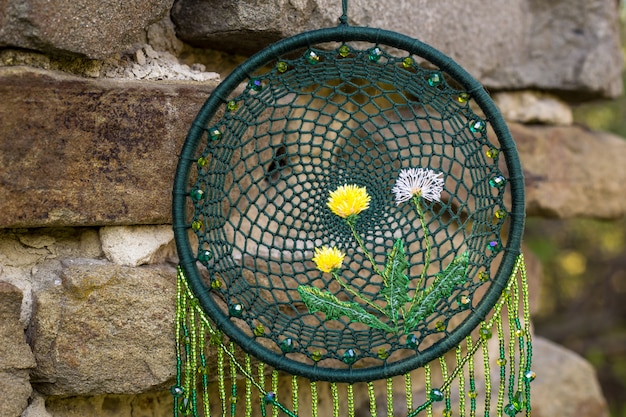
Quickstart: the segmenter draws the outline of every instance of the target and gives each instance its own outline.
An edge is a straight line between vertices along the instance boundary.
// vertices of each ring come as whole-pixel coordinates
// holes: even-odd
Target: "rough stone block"
[[[0,216],[0,227],[20,227],[85,225],[171,224],[171,187],[180,148],[193,119],[217,82],[206,83],[91,80],[68,76],[58,73],[21,67],[0,68]]]
[[[0,403],[0,416],[19,417],[28,404],[28,399],[32,390],[29,380],[29,369],[35,366],[34,358],[29,347],[26,343],[23,328],[20,322],[20,317],[22,293],[18,288],[4,281],[0,281]]]
[[[35,294],[35,305],[29,336],[38,367],[32,372],[32,380],[38,391],[46,395],[70,396],[107,394],[111,393],[128,394],[167,388],[175,374],[174,324],[175,304],[175,270],[166,266],[133,268],[119,266],[103,261],[73,259],[63,261],[58,285],[43,289]]]
[[[146,28],[166,16],[174,0],[146,0],[138,2],[121,2],[110,0],[85,0],[75,1],[67,0],[50,2],[45,0],[0,0],[0,47],[11,46],[48,52],[75,53],[85,55],[92,58],[104,58],[123,51],[134,43],[139,41]]]
[[[534,343],[533,368],[538,375],[531,385],[532,415],[538,417],[547,417],[557,415],[565,417],[609,417],[606,401],[603,396],[593,367],[585,360],[573,352],[542,338],[535,338]]]
[[[174,237],[171,225],[164,226],[113,226],[100,228],[100,236],[105,254],[109,260],[120,265],[131,266],[160,263],[169,256],[173,256],[175,250],[173,246],[174,242]]]
[[[418,38],[449,55],[490,88],[503,89],[535,88],[592,95],[617,96],[621,91],[622,56],[620,48],[617,3],[613,0],[558,0],[540,1],[518,0],[456,0],[441,2],[426,0],[392,0],[380,1],[354,0],[349,2],[348,16],[350,25],[379,27]],[[264,2],[245,0],[225,2],[218,0],[177,0],[172,10],[172,16],[178,36],[190,44],[246,54],[250,54],[275,41],[303,31],[336,26],[341,12],[341,2],[333,0],[287,1]]]
[[[622,138],[609,133],[591,131],[579,126],[566,127],[524,126],[511,123],[510,127],[519,152],[525,177],[527,208],[528,215],[563,218],[580,217],[603,218],[618,218],[626,214],[626,200],[624,196],[624,185],[626,181],[626,141]]]

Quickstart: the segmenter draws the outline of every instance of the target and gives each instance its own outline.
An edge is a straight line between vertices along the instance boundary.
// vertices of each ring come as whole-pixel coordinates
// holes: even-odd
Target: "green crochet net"
[[[523,188],[512,140],[483,89],[444,58],[425,59],[432,51],[420,45],[402,48],[402,41],[386,46],[377,31],[378,42],[302,43],[275,49],[232,76],[234,81],[216,92],[194,124],[181,158],[174,196],[175,229],[182,267],[200,304],[217,326],[243,349],[275,367],[307,378],[349,382],[366,381],[402,374],[440,356],[465,338],[486,316],[506,284],[518,254],[523,218]],[[392,190],[401,171],[412,168],[430,169],[444,178],[440,201],[417,198],[397,204]],[[345,185],[364,187],[370,198],[368,207],[346,221],[328,207],[330,193]],[[315,267],[315,248],[334,247],[345,255],[341,267],[329,273]],[[400,301],[389,301],[394,290]],[[332,303],[327,309],[314,303]]]

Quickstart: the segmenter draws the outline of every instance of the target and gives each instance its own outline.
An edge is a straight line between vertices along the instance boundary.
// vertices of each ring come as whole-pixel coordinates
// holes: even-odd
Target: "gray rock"
[[[622,61],[619,38],[617,3],[613,0],[556,0],[542,1],[520,0],[457,0],[442,2],[423,0],[379,1],[351,0],[348,12],[351,25],[379,27],[415,37],[437,48],[457,61],[490,88],[505,89],[537,88],[588,95],[616,96],[620,94]],[[250,54],[275,41],[303,31],[336,26],[341,12],[341,2],[333,0],[281,1],[267,2],[241,0],[226,2],[215,0],[177,0],[172,10],[172,17],[179,37],[193,45],[246,54]]]
[[[175,270],[166,266],[134,268],[123,267],[103,261],[73,259],[62,261],[61,285],[44,289],[35,293],[35,308],[28,335],[38,364],[32,375],[33,383],[42,394],[65,396],[137,393],[168,388],[175,373],[174,335],[175,293]]]
[[[151,24],[160,20],[167,14],[172,5],[173,0],[147,0],[139,2],[120,2],[109,0],[96,1],[92,0],[73,1],[69,0],[50,2],[42,0],[0,0],[0,47],[19,47],[47,52],[80,54],[93,58],[104,58],[122,52],[145,35],[145,31]]]
[[[22,292],[16,287],[4,281],[0,281],[0,353],[0,399],[0,415],[8,417],[18,417],[27,406],[32,390],[29,380],[29,370],[35,367],[34,357],[25,339],[23,327],[20,322],[20,316],[22,297]]]
[[[618,218],[626,214],[626,200],[624,196],[624,184],[626,184],[626,140],[610,133],[595,132],[579,126],[564,127],[526,126],[511,123],[511,132],[516,141],[525,177],[528,215],[563,218],[580,217],[603,218]]]
[[[558,415],[564,417],[609,417],[606,401],[602,394],[595,372],[591,364],[575,353],[545,339],[535,338],[534,343],[533,368],[537,374],[535,381],[531,383],[532,403],[532,415],[538,417],[548,417]]]
[[[173,257],[175,252],[174,245],[174,236],[171,226],[167,225],[163,226],[116,226],[104,227],[100,229],[100,236],[105,254],[109,260],[120,265],[133,266],[162,263],[167,257]]]

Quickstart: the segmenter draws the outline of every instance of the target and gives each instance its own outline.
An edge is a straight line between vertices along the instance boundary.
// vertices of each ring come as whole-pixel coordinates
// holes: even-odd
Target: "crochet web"
[[[221,84],[200,111],[183,148],[174,187],[174,226],[180,261],[186,303],[204,315],[209,334],[223,335],[249,354],[276,369],[314,381],[357,383],[389,378],[423,367],[468,339],[480,327],[491,335],[484,322],[493,309],[502,310],[502,293],[519,267],[519,250],[524,219],[523,180],[514,144],[504,123],[484,89],[450,59],[418,41],[391,32],[346,26],[310,32],[279,42],[249,59]],[[177,334],[188,334],[190,324],[184,321]],[[466,346],[468,359],[480,345]],[[529,371],[530,361],[520,364],[520,371]],[[187,345],[178,356],[192,356]],[[523,332],[524,322],[510,325]]]

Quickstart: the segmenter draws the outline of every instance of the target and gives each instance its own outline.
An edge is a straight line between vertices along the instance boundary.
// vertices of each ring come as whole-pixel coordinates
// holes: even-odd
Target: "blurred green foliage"
[[[587,219],[561,220],[533,218],[528,220],[525,240],[530,249],[540,258],[544,269],[540,299],[540,311],[534,318],[537,334],[561,344],[579,353],[594,365],[613,417],[626,417],[626,219],[614,221],[602,221]],[[575,122],[586,125],[595,130],[609,131],[626,138],[626,95],[617,99],[579,105],[574,110]],[[626,0],[621,0],[620,17],[622,23],[622,45],[626,45]],[[606,198],[626,198],[626,183],[623,195]]]

